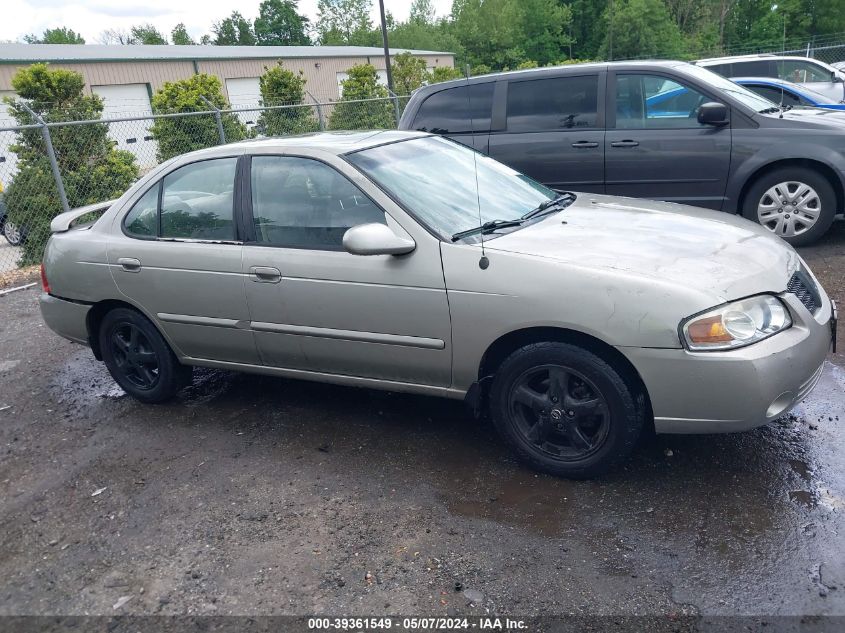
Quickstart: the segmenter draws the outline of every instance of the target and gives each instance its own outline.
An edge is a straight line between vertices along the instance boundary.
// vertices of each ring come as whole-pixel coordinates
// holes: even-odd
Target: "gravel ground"
[[[771,617],[845,615],[845,373],[842,354],[830,359],[818,388],[792,415],[751,433],[719,436],[664,436],[646,439],[625,465],[599,481],[573,482],[537,474],[515,463],[487,425],[468,418],[459,402],[212,371],[198,371],[194,385],[168,406],[144,406],[124,396],[86,349],[55,337],[40,320],[35,289],[0,296],[0,596],[0,615],[142,615],[419,614],[607,615],[606,625],[622,622],[620,616],[654,616],[650,630],[727,630],[725,615],[754,616],[736,623],[736,630],[781,622],[806,630],[829,630],[830,620]],[[802,252],[829,292],[845,306],[845,223],[838,223],[825,242]]]

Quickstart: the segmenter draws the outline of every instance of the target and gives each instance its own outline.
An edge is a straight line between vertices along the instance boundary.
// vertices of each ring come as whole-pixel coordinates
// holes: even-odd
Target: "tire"
[[[824,176],[805,167],[781,167],[764,174],[753,182],[748,191],[743,204],[742,216],[764,226],[794,246],[808,245],[819,239],[830,227],[836,213],[836,197],[833,187]],[[773,194],[777,190],[784,194],[779,201]],[[797,195],[809,188],[803,196]]]
[[[3,225],[3,235],[11,246],[20,246],[24,240],[24,231],[13,223],[7,220]]]
[[[144,316],[135,310],[126,308],[116,308],[106,313],[101,322],[98,335],[101,355],[110,373],[119,386],[131,396],[144,403],[160,403],[171,399],[177,392],[190,383],[192,367],[181,365],[172,350],[153,324]]]
[[[497,430],[519,459],[534,468],[554,475],[578,479],[592,478],[600,475],[631,453],[644,426],[644,397],[626,383],[619,371],[591,352],[571,344],[555,342],[543,342],[526,346],[512,353],[502,364],[494,377],[489,398],[490,415]]]

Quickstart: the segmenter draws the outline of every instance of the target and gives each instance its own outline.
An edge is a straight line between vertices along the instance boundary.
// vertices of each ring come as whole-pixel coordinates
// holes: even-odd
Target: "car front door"
[[[247,222],[251,234],[244,248],[243,266],[252,327],[263,364],[281,368],[446,387],[451,381],[450,319],[438,241],[409,219],[390,199],[345,162],[333,156],[332,164],[306,156],[255,155],[250,159]],[[408,255],[352,255],[343,249],[342,240],[347,228],[366,223],[384,223],[399,235],[416,240],[416,249]]]
[[[236,228],[234,209],[238,155],[194,162],[177,168],[160,179],[135,200],[127,214],[114,218],[121,226],[109,244],[108,258],[113,277],[121,293],[153,319],[182,354],[198,359],[255,364],[258,359],[252,334],[248,328],[249,313],[246,304],[241,264],[243,247]]]
[[[716,209],[721,209],[724,202],[731,155],[731,124],[719,126],[700,124],[697,119],[697,109],[701,104],[719,100],[669,76],[631,72],[611,75],[608,92],[610,121],[605,140],[605,187],[608,194],[657,199]]]
[[[561,76],[513,80],[507,83],[506,130],[491,132],[489,143],[490,156],[554,189],[602,193],[604,189],[605,151],[604,112],[605,73],[586,73]]]

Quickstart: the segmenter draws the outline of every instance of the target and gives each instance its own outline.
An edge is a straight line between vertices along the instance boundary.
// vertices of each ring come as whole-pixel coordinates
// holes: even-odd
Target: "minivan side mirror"
[[[699,123],[708,125],[721,126],[728,124],[728,109],[724,104],[716,102],[707,102],[698,107],[697,119]]]
[[[417,247],[413,240],[404,238],[397,235],[386,225],[379,223],[368,223],[355,226],[347,230],[342,238],[343,245],[347,252],[358,255],[400,255],[412,252]]]

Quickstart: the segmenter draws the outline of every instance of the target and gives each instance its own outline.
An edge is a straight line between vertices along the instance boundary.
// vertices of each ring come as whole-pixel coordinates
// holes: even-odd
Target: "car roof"
[[[763,60],[777,59],[795,61],[793,60],[807,61],[817,63],[821,65],[826,65],[820,60],[804,56],[792,55],[777,55],[773,53],[763,53],[757,54],[730,56],[700,59],[693,62],[695,64],[704,66],[732,62]]]
[[[432,84],[419,88],[416,92],[435,92],[462,84],[486,83],[504,77],[511,79],[523,79],[535,78],[547,75],[556,76],[572,73],[574,74],[586,70],[593,70],[597,71],[615,68],[640,69],[659,68],[668,68],[687,65],[686,62],[674,60],[632,60],[630,61],[606,62],[594,62],[542,67],[510,71],[494,72],[470,77]]]
[[[257,138],[199,150],[185,155],[193,157],[202,156],[208,157],[232,153],[232,149],[242,150],[246,152],[256,151],[263,153],[277,149],[282,151],[294,148],[298,149],[315,150],[328,154],[341,155],[376,146],[418,137],[432,136],[426,132],[390,130],[369,130],[365,131],[348,131],[316,132],[290,136]]]

